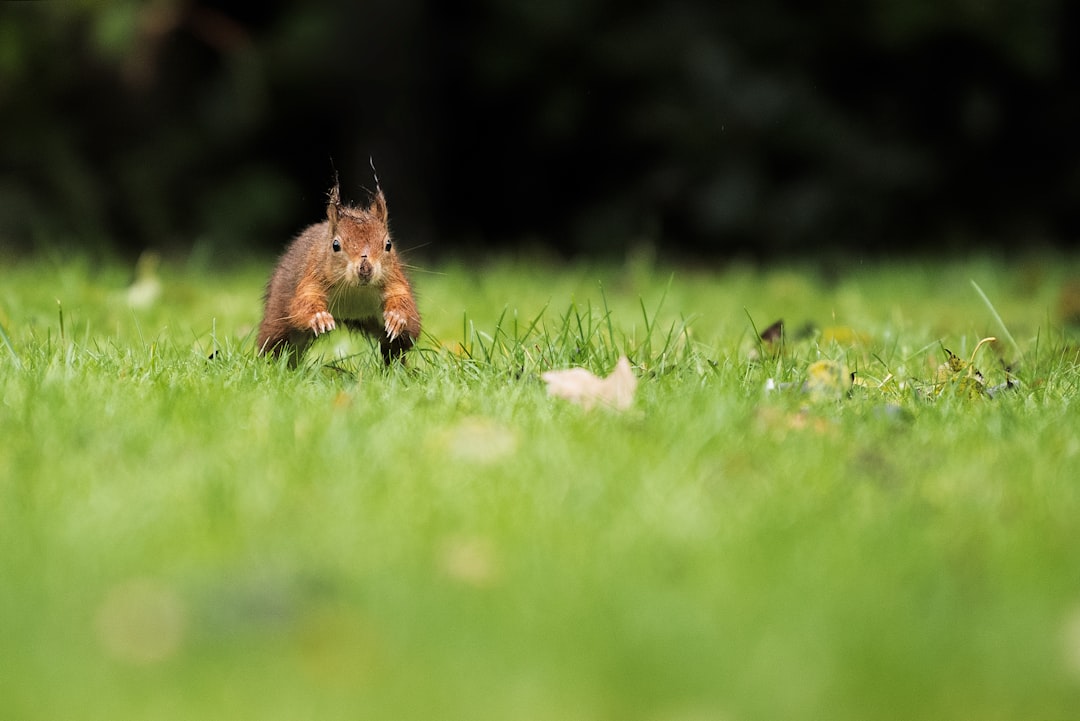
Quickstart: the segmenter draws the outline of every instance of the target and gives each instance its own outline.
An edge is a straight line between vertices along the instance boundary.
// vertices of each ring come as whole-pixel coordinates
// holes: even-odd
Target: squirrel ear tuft
[[[341,202],[340,197],[340,191],[339,180],[335,172],[335,182],[329,193],[329,197],[327,207],[327,216],[332,228],[336,227]]]
[[[369,212],[385,224],[388,218],[388,214],[385,197],[382,191],[381,187],[375,167],[373,157],[369,156],[369,162],[375,183],[375,190]]]
[[[388,219],[388,212],[385,197],[381,189],[377,188],[373,197],[369,212],[381,222],[386,223]]]

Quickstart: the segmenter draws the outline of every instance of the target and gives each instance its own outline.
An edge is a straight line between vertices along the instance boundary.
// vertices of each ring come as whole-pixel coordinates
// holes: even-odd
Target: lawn
[[[737,262],[675,266],[641,252],[620,263],[558,265],[550,261],[506,258],[478,264],[447,261],[414,273],[426,332],[406,367],[383,368],[372,344],[337,331],[320,340],[297,370],[254,357],[252,336],[271,259],[231,268],[173,259],[136,277],[125,264],[56,257],[0,264],[0,718],[27,721],[382,719],[735,721],[760,719],[1077,718],[1080,710],[1080,363],[1065,290],[1080,276],[1080,262],[1070,257],[786,265],[763,269]],[[605,375],[626,354],[640,383],[629,411],[582,407],[547,394],[542,372],[577,366]],[[759,334],[783,317],[784,332]]]

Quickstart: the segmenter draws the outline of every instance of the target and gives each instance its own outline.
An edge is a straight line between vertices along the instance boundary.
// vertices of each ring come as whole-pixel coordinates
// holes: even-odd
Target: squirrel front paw
[[[403,313],[393,310],[384,311],[385,330],[387,337],[390,341],[394,340],[405,331],[408,321],[408,317]]]
[[[316,336],[322,333],[328,332],[336,328],[336,322],[332,315],[327,311],[320,311],[313,315],[309,321],[309,326]]]

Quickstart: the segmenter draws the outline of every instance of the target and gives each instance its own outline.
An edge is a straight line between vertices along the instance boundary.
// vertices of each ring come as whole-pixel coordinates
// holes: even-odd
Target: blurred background
[[[1080,5],[1062,0],[759,0],[754,2],[598,0],[400,0],[209,3],[179,0],[0,3],[0,244],[9,254],[68,246],[133,255],[147,249],[184,253],[197,249],[225,257],[277,251],[299,229],[320,217],[335,168],[347,197],[361,202],[374,184],[368,158],[376,164],[400,245],[433,255],[525,246],[567,254],[622,254],[630,247],[651,246],[659,254],[770,257],[826,252],[867,254],[1072,245],[1080,232],[1080,76]]]

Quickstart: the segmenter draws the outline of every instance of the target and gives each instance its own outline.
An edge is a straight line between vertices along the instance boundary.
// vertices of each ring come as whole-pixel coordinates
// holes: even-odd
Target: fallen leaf
[[[950,380],[968,369],[969,364],[964,361],[946,348],[944,350],[946,354],[946,361],[939,366],[937,370],[937,378],[939,382]],[[981,381],[982,375],[974,368],[974,372]]]
[[[971,360],[966,362],[947,349],[943,349],[946,354],[946,361],[938,367],[936,375],[935,395],[941,395],[947,388],[957,395],[969,398],[984,397],[987,393],[984,376],[973,364],[975,356],[983,345],[994,342],[997,338],[989,337],[981,340],[976,346],[972,353]]]
[[[841,398],[850,390],[852,383],[851,376],[842,364],[832,360],[819,360],[809,366],[807,370],[807,377],[804,387],[805,392],[809,395],[812,400],[819,401],[837,400]]]
[[[992,398],[994,398],[1003,391],[1008,391],[1014,389],[1018,384],[1017,380],[1010,375],[1007,377],[1005,382],[985,389],[987,394]]]
[[[762,340],[768,343],[778,342],[782,338],[783,332],[783,320],[779,319],[761,332],[760,337]]]
[[[576,368],[544,372],[541,377],[547,383],[549,395],[566,399],[579,405],[588,410],[598,404],[603,405],[622,411],[627,410],[632,403],[637,384],[637,379],[632,370],[627,358],[623,356],[619,360],[611,374],[605,378],[600,378],[584,368]]]

